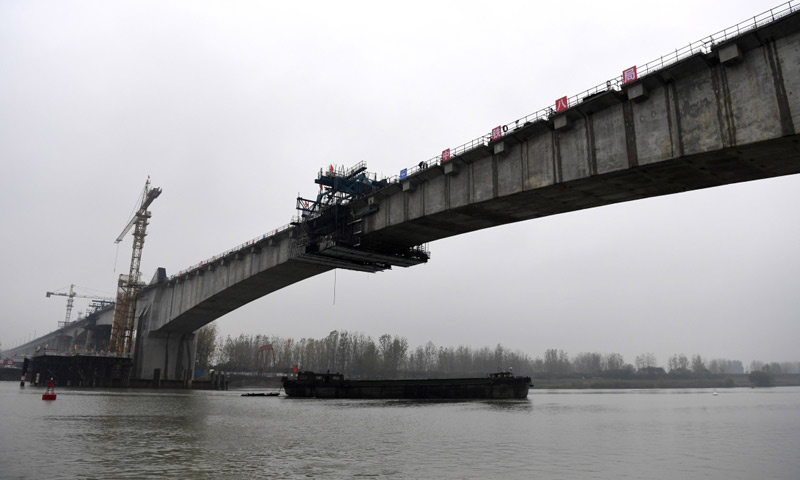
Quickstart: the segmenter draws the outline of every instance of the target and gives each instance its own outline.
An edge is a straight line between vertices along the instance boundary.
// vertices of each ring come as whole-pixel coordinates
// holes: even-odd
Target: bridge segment
[[[281,288],[335,268],[374,271],[426,262],[428,253],[418,247],[432,241],[485,228],[604,205],[800,172],[800,16],[794,13],[642,77],[619,88],[600,91],[565,110],[515,127],[501,137],[451,157],[423,163],[406,177],[344,205],[331,214],[336,227],[332,230],[309,219],[175,277],[162,279],[142,292],[137,312],[136,376],[191,380],[194,351],[194,331],[226,313]]]

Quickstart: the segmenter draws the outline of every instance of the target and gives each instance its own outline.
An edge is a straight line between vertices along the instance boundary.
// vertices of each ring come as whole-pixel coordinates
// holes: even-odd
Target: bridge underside
[[[266,252],[255,247],[252,254],[216,267],[211,265],[182,281],[156,291],[151,305],[152,311],[182,310],[180,314],[160,326],[148,307],[140,317],[152,325],[141,325],[142,341],[147,344],[148,356],[135,361],[135,378],[148,378],[155,374],[171,380],[191,379],[190,367],[194,352],[194,331],[223,315],[265,295],[337,267],[372,273],[396,266],[412,266],[427,261],[427,251],[419,258],[389,254],[435,240],[499,225],[622,202],[784,175],[800,173],[800,135],[791,135],[778,139],[645,165],[520,192],[414,219],[364,234],[360,241],[366,248],[322,242],[311,252],[298,252],[296,243],[287,237],[284,247],[277,246],[263,248],[288,249],[287,258],[276,258],[269,268],[256,265]],[[218,291],[183,310],[182,303],[207,288]],[[427,182],[447,175],[441,166],[426,171]],[[228,288],[219,287],[219,282],[230,283]],[[249,270],[259,270],[252,275],[245,274]],[[496,162],[507,161],[495,157]],[[227,268],[228,274],[220,275]]]
[[[404,257],[387,252],[410,248],[436,240],[495,226],[611,204],[784,175],[800,173],[800,135],[792,135],[778,139],[665,161],[539,188],[414,219],[364,235],[362,241],[369,249],[324,242],[311,253],[295,251],[291,259],[236,282],[229,288],[194,305],[158,329],[162,333],[191,333],[223,315],[250,302],[287,286],[336,268],[375,273],[395,266],[406,267],[424,263],[428,257]],[[445,175],[442,167],[433,167],[427,173],[429,179]],[[214,274],[210,266],[206,273],[198,272],[195,277]]]
[[[800,173],[800,135],[791,135],[782,138],[700,154],[583,178],[496,198],[489,202],[477,203],[406,221],[398,225],[389,226],[370,234],[370,240],[377,244],[411,246],[495,226],[617,203],[773,177]],[[427,171],[427,181],[445,175],[442,167],[438,166]]]
[[[209,297],[193,306],[156,330],[162,333],[191,333],[221,316],[268,294],[281,289],[287,286],[326,272],[332,270],[334,266],[329,266],[289,260],[271,268],[237,282],[223,292]],[[213,275],[213,271],[205,273],[210,277]],[[175,292],[174,287],[166,292]],[[159,301],[169,301],[169,298]]]
[[[617,89],[610,87],[558,112],[521,125],[485,145],[459,153],[448,160],[424,163],[397,183],[383,182],[365,195],[309,212],[293,226],[251,243],[142,292],[138,352],[148,352],[136,361],[137,378],[146,378],[160,368],[168,378],[188,378],[193,356],[192,332],[231,311],[272,292],[337,267],[374,273],[394,266],[411,266],[428,260],[423,246],[429,242],[490,227],[606,205],[784,175],[800,173],[800,13],[793,14],[652,72]]]

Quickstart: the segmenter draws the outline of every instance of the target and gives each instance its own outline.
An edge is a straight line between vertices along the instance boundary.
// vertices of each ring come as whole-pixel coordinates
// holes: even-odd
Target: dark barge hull
[[[532,385],[530,377],[512,376],[508,374],[495,374],[482,378],[427,379],[417,380],[412,379],[400,380],[345,380],[341,374],[316,374],[312,372],[300,372],[296,378],[283,378],[283,389],[289,397],[322,398],[375,399],[520,399],[526,398]]]

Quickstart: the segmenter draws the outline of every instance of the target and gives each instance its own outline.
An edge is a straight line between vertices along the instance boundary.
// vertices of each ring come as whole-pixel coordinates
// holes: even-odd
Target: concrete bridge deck
[[[800,172],[800,14],[792,14],[704,51],[700,51],[615,89],[597,92],[562,112],[522,124],[495,140],[459,153],[451,158],[423,164],[404,179],[351,203],[350,244],[302,241],[305,251],[296,249],[305,231],[296,225],[145,291],[142,296],[137,352],[148,351],[137,362],[137,375],[146,376],[158,367],[170,377],[187,375],[192,356],[191,338],[194,331],[230,311],[274,291],[336,267],[367,271],[405,264],[395,253],[432,241],[485,228],[604,205]]]
[[[500,138],[455,150],[455,155],[423,163],[404,178],[347,205],[346,241],[309,235],[307,225],[289,226],[172,277],[165,277],[141,292],[137,307],[137,335],[134,374],[137,378],[191,379],[195,330],[227,313],[269,293],[337,267],[371,272],[425,261],[428,257],[409,255],[410,249],[435,240],[495,226],[611,204],[800,172],[800,14],[795,12],[699,51],[693,51],[666,67],[642,69],[647,73],[629,83],[610,82],[607,89],[599,88],[573,102],[567,109],[513,124]]]

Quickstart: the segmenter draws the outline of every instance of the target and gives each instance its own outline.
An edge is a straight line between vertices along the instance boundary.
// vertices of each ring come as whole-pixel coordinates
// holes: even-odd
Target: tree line
[[[563,350],[547,349],[542,356],[533,358],[521,351],[512,351],[499,344],[494,347],[438,346],[431,342],[412,348],[406,338],[398,335],[383,334],[376,339],[359,332],[333,330],[324,338],[302,338],[298,340],[278,336],[241,334],[237,337],[219,338],[215,324],[210,324],[197,332],[197,369],[204,372],[212,368],[230,372],[285,372],[295,366],[303,370],[340,372],[351,378],[412,378],[446,376],[467,376],[484,375],[489,372],[512,369],[515,373],[534,376],[564,376],[622,378],[671,376],[677,378],[698,378],[711,375],[745,374],[747,370],[741,361],[721,358],[706,360],[698,354],[690,356],[681,353],[669,357],[665,367],[661,367],[653,353],[643,353],[628,364],[620,353],[584,352],[571,356]],[[749,372],[768,371],[770,375],[785,373],[800,373],[800,362],[766,363],[754,360],[749,367]]]
[[[525,353],[508,350],[499,345],[494,348],[448,347],[437,347],[431,342],[412,349],[407,339],[397,335],[384,334],[376,339],[359,332],[331,331],[328,336],[319,339],[307,338],[296,339],[265,335],[241,335],[220,340],[216,336],[216,330],[214,325],[199,330],[196,355],[198,370],[215,369],[232,372],[248,372],[265,371],[284,372],[295,366],[303,370],[340,372],[351,378],[383,378],[476,375],[510,368],[518,372],[530,371],[531,360]]]

